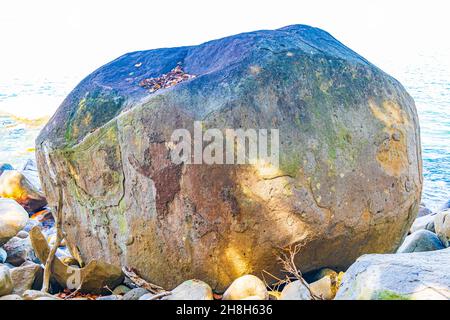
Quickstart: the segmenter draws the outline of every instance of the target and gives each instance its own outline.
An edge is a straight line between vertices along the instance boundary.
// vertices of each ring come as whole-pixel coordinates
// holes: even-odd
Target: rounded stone
[[[404,253],[419,252],[439,250],[446,248],[444,246],[436,234],[427,230],[418,230],[410,235],[406,237],[406,238],[401,246],[396,253]]]
[[[13,290],[13,284],[10,273],[9,269],[6,266],[0,265],[0,296],[3,296],[11,294]]]
[[[284,287],[281,293],[279,300],[311,300],[312,298],[310,293],[306,286],[301,282],[301,281],[298,280],[291,282]]]
[[[85,259],[102,259],[118,266],[125,263],[144,278],[169,289],[189,278],[202,279],[221,292],[235,279],[245,274],[259,274],[264,270],[283,277],[277,261],[279,250],[301,242],[302,248],[295,261],[305,273],[326,266],[345,269],[365,252],[395,252],[418,212],[422,183],[422,166],[418,119],[414,102],[400,83],[322,30],[302,25],[293,25],[281,29],[252,32],[212,41],[196,46],[144,51],[127,54],[100,68],[81,82],[69,95],[37,138],[36,155],[43,188],[51,205],[57,205],[57,180],[65,181],[64,229],[69,242],[77,245]],[[238,129],[253,141],[274,150],[274,157],[249,157],[241,165],[233,156],[228,159],[236,165],[226,164],[218,149],[216,164],[209,164],[209,157],[196,157],[199,164],[179,163],[172,158],[174,147],[172,136],[177,129],[185,129],[194,140],[194,133],[216,134],[226,140],[226,133]],[[155,92],[144,87],[146,83],[166,78],[172,70],[185,80]],[[134,81],[125,81],[132,72]]]
[[[9,199],[4,199],[0,198],[0,247],[25,227],[29,219],[29,215],[16,201]]]
[[[450,209],[441,212],[436,215],[434,219],[434,225],[436,233],[439,238],[445,247],[449,247],[450,241]]]
[[[253,275],[245,275],[235,280],[223,294],[223,300],[239,300],[254,296],[259,297],[260,300],[269,300],[269,294],[265,284],[262,280],[257,277]]]

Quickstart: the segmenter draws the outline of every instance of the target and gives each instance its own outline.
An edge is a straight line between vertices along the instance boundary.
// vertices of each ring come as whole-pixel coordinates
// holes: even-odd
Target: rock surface
[[[194,279],[192,280],[188,280],[179,285],[175,289],[171,290],[172,294],[161,299],[163,300],[213,300],[213,294],[212,290],[210,286],[204,282],[199,280]]]
[[[309,291],[306,287],[301,281],[296,280],[286,285],[283,289],[280,296],[279,300],[310,300],[312,299],[311,295]]]
[[[450,299],[450,263],[450,248],[442,250],[429,252],[410,253],[402,254],[375,254],[365,255],[360,258],[349,268],[345,274],[335,299],[342,300],[396,299]]]
[[[22,206],[25,210],[29,212],[33,212],[45,206],[47,203],[45,196],[40,192],[36,188],[23,174],[17,171],[13,170],[9,170],[4,172],[0,177],[0,197],[5,198],[13,199]]]
[[[9,199],[0,199],[0,247],[13,237],[20,231],[25,227],[29,219],[29,215],[16,201]]]
[[[336,276],[332,276],[328,275],[310,284],[309,284],[311,292],[316,296],[319,297],[324,300],[331,300],[335,297],[337,290],[336,284],[337,282],[337,274]]]
[[[37,264],[31,263],[26,265],[14,268],[10,270],[11,277],[14,286],[13,293],[14,294],[22,295],[26,290],[37,289],[42,288],[43,268]]]
[[[11,294],[13,289],[13,285],[9,270],[6,266],[0,265],[0,297],[3,296]]]
[[[434,223],[435,230],[437,235],[445,247],[449,247],[450,239],[450,209],[446,209],[448,210],[441,212],[435,216]]]
[[[223,300],[240,300],[248,297],[255,296],[259,297],[261,301],[262,300],[269,300],[269,294],[265,284],[262,280],[257,277],[253,275],[245,275],[235,280],[223,294]]]
[[[429,251],[440,250],[445,248],[441,241],[434,233],[427,230],[420,230],[415,232],[408,236],[407,236],[405,240],[396,253],[403,253],[420,252]]]
[[[6,261],[7,257],[7,255],[6,251],[2,248],[0,248],[0,264],[2,264]]]
[[[418,120],[414,102],[400,83],[339,42],[325,31],[302,25],[295,25],[280,29],[251,32],[208,42],[198,46],[162,49],[129,53],[100,68],[81,82],[69,95],[36,140],[37,162],[45,193],[53,206],[57,204],[57,178],[64,181],[65,208],[64,225],[69,241],[77,244],[84,260],[100,259],[119,266],[130,266],[145,278],[169,288],[189,278],[201,279],[221,291],[240,275],[265,271],[282,276],[276,258],[279,248],[302,242],[302,250],[295,261],[306,272],[325,266],[346,268],[361,254],[373,252],[392,252],[396,250],[417,214],[422,185],[421,152]],[[260,162],[242,165],[175,164],[170,160],[171,136],[175,129],[184,128],[193,133],[193,121],[202,121],[202,128],[233,129],[279,129],[279,166],[271,166]],[[146,79],[155,79],[169,73],[178,65],[192,77],[169,88],[152,93],[138,84]]]

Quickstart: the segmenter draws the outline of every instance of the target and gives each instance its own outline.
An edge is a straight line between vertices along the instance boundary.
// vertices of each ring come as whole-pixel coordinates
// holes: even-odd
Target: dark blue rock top
[[[344,61],[346,65],[356,65],[387,77],[387,75],[323,30],[305,25],[293,25],[274,30],[264,30],[239,34],[193,46],[157,49],[128,53],[101,67],[84,79],[67,97],[37,139],[38,145],[46,140],[56,147],[75,144],[88,134],[114,118],[123,111],[152,96],[164,93],[172,88],[161,90],[153,94],[139,85],[144,79],[155,78],[168,73],[180,64],[185,72],[194,78],[175,86],[179,87],[188,82],[192,82],[189,93],[202,91],[204,95],[217,95],[216,87],[222,87],[220,94],[234,95],[229,88],[223,87],[236,84],[235,79],[244,77],[243,70],[253,65],[269,65],[275,55],[292,55],[308,57],[318,56],[331,61]],[[205,114],[214,110],[206,108],[201,113]],[[88,125],[84,124],[87,117],[92,120]]]

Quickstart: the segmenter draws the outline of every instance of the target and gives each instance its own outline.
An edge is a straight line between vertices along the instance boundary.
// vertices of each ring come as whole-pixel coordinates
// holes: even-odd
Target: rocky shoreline
[[[304,275],[295,274],[296,266],[285,265],[289,258],[281,261],[280,268],[286,272],[286,278],[277,281],[268,274],[242,276],[234,280],[224,292],[215,292],[207,283],[195,279],[187,280],[169,291],[151,284],[140,278],[133,271],[127,272],[105,263],[89,271],[89,275],[84,277],[84,287],[68,289],[65,282],[58,278],[58,267],[54,267],[50,292],[41,292],[45,259],[42,254],[43,246],[52,247],[55,242],[56,231],[51,211],[46,205],[45,198],[40,191],[39,180],[34,163],[30,160],[22,171],[17,171],[7,164],[1,164],[0,189],[0,284],[0,300],[219,300],[276,300],[349,299],[353,300],[366,299],[450,299],[450,281],[447,275],[450,271],[448,263],[450,256],[449,242],[450,238],[450,210],[447,202],[440,212],[433,212],[422,205],[407,237],[395,254],[368,254],[361,257],[347,270],[336,271],[326,267]],[[76,258],[72,256],[65,242],[57,249],[56,258],[66,268],[82,268]]]

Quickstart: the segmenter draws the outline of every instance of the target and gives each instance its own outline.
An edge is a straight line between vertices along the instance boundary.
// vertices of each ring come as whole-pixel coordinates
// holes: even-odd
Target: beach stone
[[[223,294],[223,300],[240,300],[252,296],[258,296],[262,300],[269,300],[269,294],[265,284],[262,280],[257,277],[253,275],[244,275],[235,280]]]
[[[16,237],[12,237],[3,247],[7,253],[7,257],[6,262],[7,262],[17,267],[23,264],[26,260],[37,262],[39,262],[35,255],[29,238],[23,239]]]
[[[17,300],[23,300],[20,295],[14,294],[10,294],[12,295],[8,295],[2,296],[1,295],[0,300],[10,300],[8,301]]]
[[[146,293],[148,294],[145,294],[138,299],[139,300],[149,300],[154,297],[154,294],[150,293]]]
[[[312,298],[310,292],[302,282],[298,280],[291,282],[284,287],[281,293],[279,300],[311,300]]]
[[[331,300],[335,297],[337,290],[336,283],[337,285],[337,273],[334,277],[329,275],[322,278],[314,282],[309,284],[311,292],[316,296],[320,297],[325,300]]]
[[[192,280],[188,280],[179,285],[175,289],[171,290],[172,294],[164,297],[160,300],[197,300],[195,301],[202,300],[213,300],[213,294],[212,290],[210,286],[204,282],[199,280],[194,279]]]
[[[20,231],[24,228],[29,220],[28,214],[16,201],[9,199],[0,199],[0,247],[13,237]]]
[[[13,290],[13,285],[9,269],[6,266],[0,265],[0,297],[3,296],[11,294]]]
[[[405,240],[401,246],[396,253],[403,253],[420,252],[427,251],[440,250],[445,248],[439,238],[434,233],[427,230],[418,230],[405,238]]]
[[[0,163],[0,176],[2,175],[4,171],[10,170],[14,170],[14,167],[13,169],[12,165],[5,163]]]
[[[48,293],[43,292],[39,290],[27,290],[22,294],[22,298],[25,300],[37,300],[43,298],[47,298],[56,300],[60,300],[59,299]]]
[[[36,211],[48,204],[45,197],[42,193],[37,190],[35,186],[21,173],[17,171],[13,170],[11,171],[5,171],[0,177],[0,197],[5,198],[13,199],[18,203],[27,211],[31,213]]]
[[[421,204],[419,208],[419,210],[417,216],[418,218],[432,214],[433,212],[428,208],[424,205]]]
[[[122,296],[118,295],[111,295],[107,296],[101,296],[95,299],[98,300],[106,300],[104,301],[111,300],[122,300],[123,298]]]
[[[420,230],[427,230],[434,233],[435,231],[435,227],[434,220],[436,215],[435,214],[431,214],[429,215],[428,215],[416,218],[416,219],[410,229],[410,233],[413,233]]]
[[[22,230],[18,232],[16,236],[22,239],[24,239],[28,238],[29,235],[27,231]]]
[[[225,290],[234,279],[249,273],[259,274],[264,270],[276,276],[284,277],[277,260],[278,250],[301,242],[302,246],[295,262],[305,273],[326,266],[345,269],[364,253],[396,251],[418,212],[422,185],[422,165],[418,118],[414,102],[400,83],[322,30],[304,25],[293,25],[281,29],[251,32],[212,41],[196,46],[152,50],[129,53],[98,69],[79,84],[66,98],[36,139],[36,155],[43,188],[51,206],[57,206],[59,181],[64,181],[64,227],[68,241],[77,245],[83,258],[103,260],[117,266],[134,268],[141,277],[170,289],[187,279],[196,278],[206,282],[219,291]],[[279,134],[279,157],[274,156],[273,162],[251,158],[249,163],[238,165],[201,163],[193,164],[172,162],[174,129],[185,129],[193,136],[195,121],[202,121],[202,129],[217,128],[223,137],[228,129],[252,129],[265,138],[264,130],[277,129]],[[152,93],[142,85],[157,77],[165,78],[174,68],[182,69],[186,79],[169,88]]]
[[[120,285],[118,286],[113,290],[112,294],[115,295],[122,295],[122,296],[126,294],[127,292],[131,291],[131,289],[124,285]]]
[[[6,251],[2,248],[0,246],[0,264],[6,263],[5,262],[7,258],[7,254]]]
[[[41,188],[40,180],[38,170],[35,161],[31,159],[28,159],[21,172],[37,191],[42,191]]]
[[[14,268],[10,270],[11,278],[13,282],[14,287],[13,292],[15,294],[22,295],[25,291],[33,289],[39,289],[42,287],[43,273],[43,269],[40,265],[33,263],[28,263],[30,264],[25,264],[19,267]]]
[[[335,300],[400,300],[404,299],[419,300],[446,300],[450,299],[450,277],[448,276],[450,272],[450,247],[444,250],[425,252],[419,252],[403,254],[371,254],[360,257],[347,271],[344,276],[336,296]]]
[[[437,214],[434,219],[434,224],[436,233],[440,240],[445,247],[449,247],[450,241],[450,209],[445,211],[444,211]]]
[[[123,297],[123,300],[138,300],[143,296],[149,293],[149,291],[143,288],[135,288],[125,293]]]

